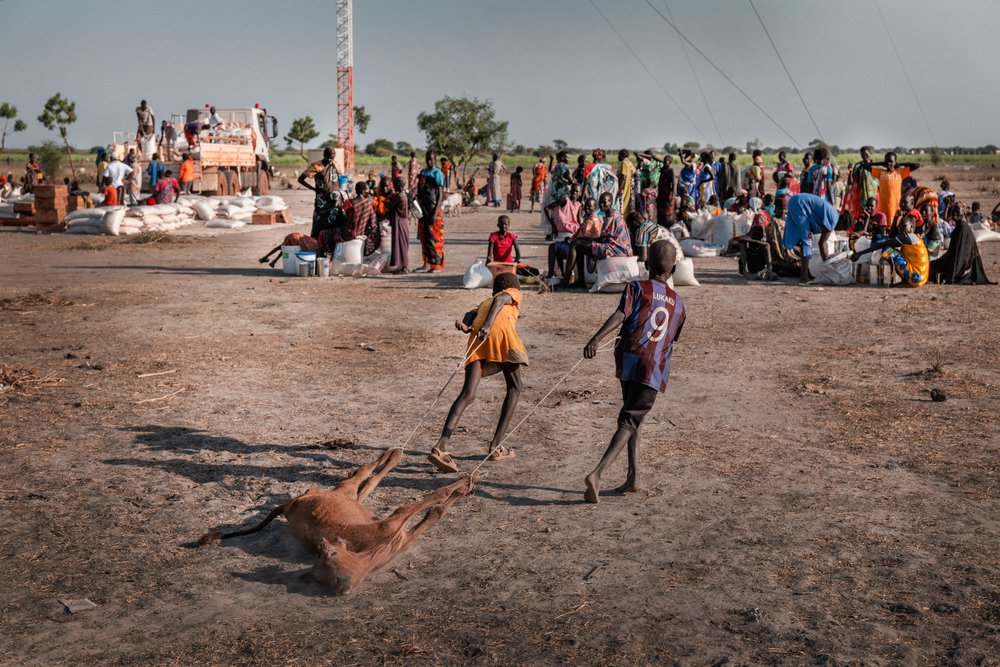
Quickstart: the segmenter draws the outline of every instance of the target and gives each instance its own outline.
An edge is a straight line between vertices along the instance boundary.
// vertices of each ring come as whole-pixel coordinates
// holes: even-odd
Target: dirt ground
[[[0,231],[6,259],[0,269],[0,513],[0,663],[7,664],[826,664],[831,665],[1000,664],[1000,571],[997,416],[1000,327],[996,286],[802,288],[790,283],[747,283],[735,275],[735,259],[696,259],[700,288],[679,288],[689,310],[670,385],[643,426],[641,493],[625,497],[606,492],[598,506],[582,504],[583,483],[612,433],[620,399],[610,353],[584,363],[513,436],[517,459],[487,466],[488,477],[406,553],[341,599],[302,577],[313,561],[280,519],[261,533],[196,550],[188,545],[209,529],[243,526],[310,487],[326,487],[404,439],[459,361],[464,341],[451,322],[488,293],[461,290],[461,273],[484,249],[496,212],[479,212],[446,221],[448,269],[441,275],[328,280],[284,277],[255,262],[291,228],[183,235],[190,242],[139,246],[104,240],[80,250],[81,238]],[[518,420],[579,357],[584,343],[616,305],[618,296],[526,290],[519,330],[531,354]],[[453,383],[368,505],[382,515],[454,478],[434,473],[424,459],[459,388]],[[502,381],[486,379],[452,443],[466,470],[483,454],[502,401]],[[962,198],[992,208],[995,171],[927,169],[949,175]],[[513,217],[527,261],[542,267],[546,248],[533,214]],[[1000,244],[984,244],[987,272],[1000,279]],[[89,597],[98,607],[70,615],[58,600]],[[624,478],[624,456],[605,481],[610,489]],[[297,215],[310,215],[308,198],[293,192]],[[947,402],[930,402],[932,387],[946,392]]]

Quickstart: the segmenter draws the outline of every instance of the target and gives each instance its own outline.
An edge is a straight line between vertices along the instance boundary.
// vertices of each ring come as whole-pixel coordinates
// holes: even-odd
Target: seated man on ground
[[[600,235],[603,223],[598,213],[597,202],[594,198],[589,198],[583,203],[583,207],[579,214],[577,231],[565,241],[563,255],[561,244],[555,244],[555,256],[559,263],[561,276],[565,279],[573,268],[568,261],[572,244],[580,239],[596,240]],[[587,260],[583,255],[579,255],[575,261],[582,273],[586,270]],[[550,256],[550,269],[555,267],[551,267],[551,253]],[[591,269],[595,263],[591,260],[592,264]]]
[[[955,227],[950,238],[950,243],[945,254],[930,263],[930,280],[937,283],[958,284],[992,284],[987,277],[972,227],[966,220],[963,212],[959,209],[952,214]]]
[[[569,243],[571,239],[580,229],[580,216],[582,205],[580,199],[581,187],[577,184],[572,184],[568,196],[564,196],[546,206],[546,212],[553,225],[555,238],[564,238],[564,240],[550,243],[548,247],[549,267],[547,277],[553,278],[557,262],[562,276],[565,272],[564,264],[569,252]]]
[[[982,221],[983,217],[981,211],[981,207],[980,202],[977,201],[972,203],[971,207],[971,211],[966,221],[971,225],[978,224]]]
[[[614,257],[625,257],[633,254],[628,230],[620,213],[614,209],[614,197],[609,191],[601,194],[598,204],[604,219],[600,236],[595,240],[579,238],[572,242],[567,262],[567,275],[563,278],[562,287],[585,287],[585,276],[582,267],[577,267],[577,280],[572,282],[572,271],[578,257],[589,257],[599,260]]]
[[[770,248],[768,241],[765,239],[766,231],[765,227],[754,225],[746,236],[737,237],[739,245],[739,254],[738,265],[740,275],[749,280],[777,279],[777,275],[773,273],[772,268]]]

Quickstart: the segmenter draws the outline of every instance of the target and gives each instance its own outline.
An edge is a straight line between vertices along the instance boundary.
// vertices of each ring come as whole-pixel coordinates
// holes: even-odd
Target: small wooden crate
[[[275,213],[269,213],[257,212],[252,215],[251,221],[253,225],[270,225],[275,224],[277,216]]]
[[[70,195],[68,202],[67,211],[72,212],[78,210],[89,208],[86,196]]]
[[[282,211],[278,212],[279,222],[286,224],[293,224],[293,218],[290,210],[287,209]]]
[[[14,212],[23,217],[26,216],[34,216],[35,212],[34,202],[30,201],[14,202]]]
[[[504,273],[511,273],[516,275],[516,270],[517,264],[512,262],[489,262],[487,266],[490,270],[494,278],[499,274]]]

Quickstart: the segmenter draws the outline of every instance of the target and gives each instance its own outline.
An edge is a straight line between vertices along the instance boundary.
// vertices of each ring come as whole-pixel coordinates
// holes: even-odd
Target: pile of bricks
[[[252,215],[251,224],[256,225],[289,224],[293,224],[293,219],[289,210],[285,210],[273,213],[257,212]]]
[[[37,233],[53,233],[63,231],[64,226],[63,222],[67,215],[68,201],[67,185],[36,185],[33,191],[35,200],[35,224]]]

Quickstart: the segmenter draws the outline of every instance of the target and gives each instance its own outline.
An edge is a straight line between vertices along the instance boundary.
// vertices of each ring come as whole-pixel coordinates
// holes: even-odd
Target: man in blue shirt
[[[803,284],[809,281],[808,263],[813,253],[812,234],[820,234],[819,245],[820,255],[824,262],[828,260],[825,244],[836,227],[839,217],[835,208],[824,199],[812,194],[804,193],[792,196],[788,202],[783,240],[784,246],[790,250],[797,247],[801,247],[800,279]]]

